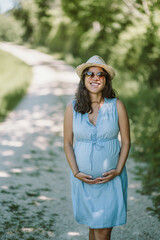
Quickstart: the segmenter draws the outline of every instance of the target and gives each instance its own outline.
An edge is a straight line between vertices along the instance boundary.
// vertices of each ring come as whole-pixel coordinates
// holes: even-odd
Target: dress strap
[[[117,98],[114,98],[115,108],[115,112],[117,120],[118,120],[119,116],[118,116],[117,103]]]

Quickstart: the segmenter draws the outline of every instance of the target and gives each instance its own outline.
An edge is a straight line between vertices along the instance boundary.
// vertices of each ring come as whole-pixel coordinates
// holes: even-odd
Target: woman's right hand
[[[91,175],[88,175],[81,172],[80,172],[76,174],[76,178],[77,178],[82,181],[89,184],[95,184],[99,182],[99,180],[95,179],[93,179]]]

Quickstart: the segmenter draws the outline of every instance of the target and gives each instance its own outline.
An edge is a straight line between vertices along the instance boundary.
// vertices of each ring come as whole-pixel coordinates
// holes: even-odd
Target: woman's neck
[[[101,103],[102,99],[103,101],[102,94],[101,95],[99,94],[100,95],[92,94],[90,95],[91,103]]]

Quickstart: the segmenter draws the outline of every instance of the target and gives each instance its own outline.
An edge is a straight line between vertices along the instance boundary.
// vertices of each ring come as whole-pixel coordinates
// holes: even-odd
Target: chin
[[[102,93],[103,88],[102,90],[97,89],[95,90],[90,90],[88,89],[90,93],[97,94]]]

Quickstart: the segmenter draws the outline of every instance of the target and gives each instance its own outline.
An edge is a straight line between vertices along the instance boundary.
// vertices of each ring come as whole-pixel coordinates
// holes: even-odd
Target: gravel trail
[[[33,73],[33,77],[32,82],[27,94],[16,108],[9,115],[4,122],[0,124],[0,159],[1,163],[0,174],[0,203],[1,207],[0,222],[0,240],[34,240],[45,239],[66,240],[70,239],[81,240],[88,240],[88,227],[77,224],[73,217],[70,190],[69,168],[64,155],[63,148],[63,117],[66,104],[71,101],[77,86],[78,79],[73,68],[62,61],[59,61],[48,55],[35,50],[7,43],[0,43],[0,49],[9,52],[22,60],[32,67]],[[112,234],[112,240],[160,240],[160,223],[156,217],[146,210],[147,207],[152,207],[152,202],[149,197],[140,195],[137,191],[141,189],[141,182],[136,180],[132,172],[134,168],[134,160],[128,159],[127,165],[129,181],[128,196],[128,221],[126,225],[115,227]]]

